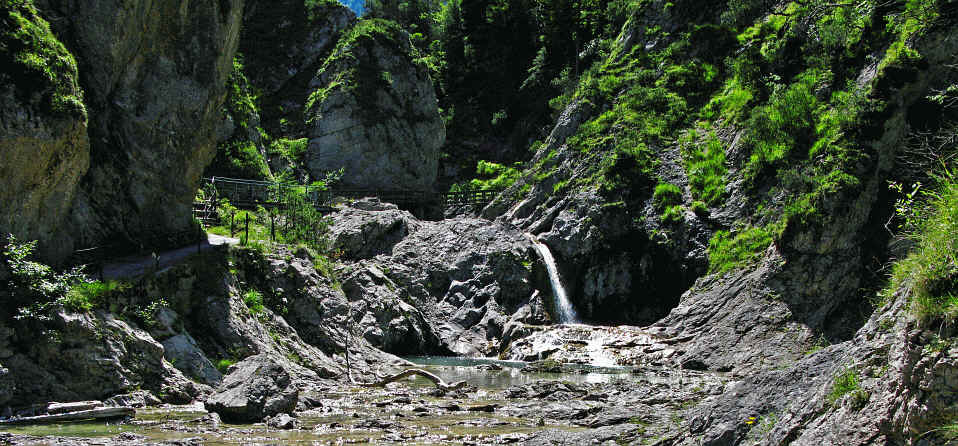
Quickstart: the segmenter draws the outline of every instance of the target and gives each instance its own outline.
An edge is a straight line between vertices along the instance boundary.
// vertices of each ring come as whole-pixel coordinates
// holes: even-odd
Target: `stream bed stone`
[[[434,444],[587,444],[594,439],[616,441],[650,440],[666,434],[674,419],[681,418],[690,405],[708,396],[707,388],[725,386],[725,378],[704,373],[642,370],[619,376],[614,380],[596,383],[566,381],[572,374],[534,374],[529,382],[516,381],[514,385],[471,386],[467,391],[436,394],[431,383],[421,378],[408,379],[377,388],[343,385],[309,391],[318,404],[313,408],[275,416],[265,423],[231,424],[220,422],[215,413],[208,413],[201,403],[182,406],[169,405],[138,410],[135,419],[119,423],[90,423],[12,427],[0,436],[0,444],[114,445],[143,444],[331,444],[354,443],[392,444],[397,443]],[[471,364],[462,366],[420,366],[442,376],[503,372],[499,370],[483,370]],[[523,376],[516,364],[508,367]]]

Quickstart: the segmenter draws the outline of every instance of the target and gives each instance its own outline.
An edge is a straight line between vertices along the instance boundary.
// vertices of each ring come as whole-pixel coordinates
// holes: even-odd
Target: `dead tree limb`
[[[465,386],[466,382],[464,381],[460,381],[453,383],[447,383],[434,374],[421,369],[408,369],[383,379],[374,383],[362,383],[361,385],[365,387],[383,387],[387,384],[408,377],[415,375],[421,376],[433,382],[436,386],[438,388],[445,391],[457,390]]]
[[[93,409],[50,415],[43,415],[28,417],[15,418],[4,420],[0,420],[0,425],[19,424],[30,424],[73,421],[78,421],[94,419],[106,419],[127,417],[135,415],[135,409],[128,407],[103,407]]]

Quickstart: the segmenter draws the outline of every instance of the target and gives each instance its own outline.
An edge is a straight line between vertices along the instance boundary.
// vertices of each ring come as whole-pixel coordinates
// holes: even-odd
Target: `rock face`
[[[54,18],[52,28],[76,57],[89,115],[90,169],[81,181],[73,203],[69,232],[60,233],[63,247],[95,245],[118,235],[131,238],[186,229],[190,223],[190,205],[203,168],[213,156],[214,133],[239,37],[244,0],[180,4],[164,2],[118,2],[41,0],[36,3],[44,15]],[[72,139],[79,142],[82,138],[75,133]]]
[[[207,410],[217,412],[225,421],[240,422],[259,421],[266,417],[289,412],[295,408],[299,391],[293,383],[289,372],[281,365],[263,354],[248,358],[236,364],[217,391],[206,400]]]
[[[310,83],[335,45],[344,30],[355,23],[356,17],[353,12],[338,2],[306,2],[298,0],[247,0],[240,46],[246,73],[252,85],[260,91],[264,118],[270,130],[278,130],[287,135],[304,136],[305,124],[303,109],[311,90]],[[280,119],[285,119],[285,127],[279,125]]]
[[[343,291],[354,304],[354,319],[368,329],[363,334],[373,345],[394,353],[438,353],[449,352],[469,356],[498,354],[507,325],[511,323],[546,323],[549,319],[541,293],[551,294],[540,263],[528,239],[514,228],[478,219],[461,219],[432,222],[419,221],[410,214],[388,206],[380,208],[360,204],[356,207],[346,207],[333,215],[332,242],[351,261],[342,268]]]
[[[307,158],[308,167],[314,177],[321,178],[324,172],[346,169],[341,181],[342,186],[383,190],[431,190],[436,179],[438,164],[438,152],[445,139],[445,131],[439,115],[435,92],[425,67],[415,62],[415,55],[407,34],[393,23],[380,20],[363,20],[346,33],[331,56],[326,60],[311,85],[313,90],[307,103],[308,131],[309,142]]]
[[[30,344],[30,349],[18,349],[2,363],[12,372],[7,376],[0,376],[0,383],[12,381],[12,386],[0,386],[1,390],[10,390],[0,395],[5,404],[16,406],[41,401],[75,401],[99,399],[135,390],[138,386],[166,396],[167,401],[184,403],[199,395],[204,386],[193,383],[163,360],[163,347],[146,332],[134,327],[111,314],[99,312],[80,314],[60,312],[55,315],[46,335],[39,338],[19,339],[35,332],[19,325],[14,341],[19,345]]]
[[[74,57],[52,33],[47,22],[38,14],[30,1],[15,5],[11,3],[0,6],[0,67],[0,131],[0,176],[4,182],[0,195],[0,234],[12,233],[21,240],[41,240],[40,252],[52,258],[64,254],[56,243],[49,243],[68,214],[79,180],[88,169],[90,153],[86,112]],[[27,63],[29,57],[39,57],[41,66],[32,66]],[[49,73],[43,71],[42,66],[50,66]]]

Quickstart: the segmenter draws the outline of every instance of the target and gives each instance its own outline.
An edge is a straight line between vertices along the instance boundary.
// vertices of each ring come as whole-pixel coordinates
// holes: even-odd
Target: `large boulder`
[[[294,410],[298,399],[299,392],[286,366],[266,355],[257,355],[248,358],[234,365],[231,373],[226,376],[222,384],[205,402],[207,410],[218,413],[224,420],[236,422],[251,422]]]
[[[416,55],[407,33],[394,23],[381,20],[363,20],[344,35],[313,81],[314,90],[307,102],[308,134],[307,165],[313,176],[322,177],[324,172],[345,169],[341,182],[342,186],[383,190],[431,190],[437,175],[439,149],[445,139],[445,130],[439,114],[434,88],[426,68],[415,61]]]
[[[67,215],[79,180],[88,169],[90,156],[86,113],[79,84],[76,59],[51,32],[48,24],[38,13],[31,1],[0,4],[0,68],[0,130],[0,173],[4,186],[0,191],[0,234],[12,233],[23,240],[39,239],[45,242],[52,238]],[[58,245],[54,243],[41,243],[40,251],[56,253]]]
[[[164,360],[164,347],[146,332],[106,312],[73,313],[61,311],[53,314],[41,333],[30,326],[31,322],[16,323],[14,341],[16,348],[14,354],[4,360],[3,367],[9,370],[9,374],[0,374],[0,401],[6,400],[12,406],[28,405],[40,401],[65,401],[98,400],[143,388],[163,396],[166,402],[186,403],[208,389],[189,380]]]
[[[202,383],[215,386],[222,380],[222,375],[213,365],[198,346],[196,341],[188,334],[182,333],[161,341],[164,348],[164,357],[168,360],[178,369]]]

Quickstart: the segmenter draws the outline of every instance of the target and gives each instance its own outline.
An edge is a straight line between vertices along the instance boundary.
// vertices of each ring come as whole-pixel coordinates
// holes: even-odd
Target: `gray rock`
[[[439,115],[434,88],[425,67],[414,63],[408,34],[397,26],[382,27],[381,23],[361,22],[356,26],[364,29],[346,33],[334,52],[319,71],[311,86],[313,90],[307,112],[310,121],[307,161],[310,172],[320,178],[324,172],[346,169],[341,181],[341,186],[379,190],[431,191],[437,177],[439,149],[445,139],[445,130]]]
[[[311,90],[309,83],[339,39],[343,31],[355,23],[356,15],[342,4],[330,2],[305,2],[297,0],[247,0],[240,41],[240,51],[244,57],[245,70],[250,81],[257,90],[269,128],[275,128],[281,118],[286,120],[282,130],[288,134],[302,134],[304,122],[303,110]],[[273,168],[280,167],[275,156],[270,162]]]
[[[163,347],[148,334],[103,311],[78,314],[60,312],[55,314],[49,331],[26,351],[18,352],[3,363],[11,372],[15,390],[10,400],[10,405],[25,405],[35,402],[96,400],[133,391],[138,387],[158,394],[163,393],[168,402],[186,403],[202,393],[204,386],[193,383],[163,360]]]
[[[188,334],[180,334],[161,341],[164,348],[164,357],[178,369],[188,376],[192,377],[207,385],[216,386],[222,381],[222,374],[217,370],[199,347],[194,339]]]
[[[104,403],[106,406],[129,407],[139,408],[158,405],[162,402],[158,398],[148,391],[136,391],[127,394],[117,395],[105,400]]]
[[[39,9],[57,20],[50,20],[52,30],[76,56],[89,117],[90,158],[98,160],[90,166],[73,197],[69,223],[57,234],[67,252],[75,245],[84,247],[116,242],[115,234],[138,238],[189,228],[191,205],[203,168],[214,155],[213,139],[239,35],[244,0],[180,4],[144,1],[38,0]],[[81,149],[82,127],[66,125],[56,132],[75,149],[63,152],[65,163],[42,167],[60,169],[68,165],[78,166],[64,170],[62,179],[56,171],[50,176],[67,184],[83,173],[86,161]],[[69,193],[60,193],[47,203],[71,202]]]
[[[274,361],[265,355],[255,355],[235,364],[236,368],[224,378],[223,382],[205,403],[207,410],[218,413],[226,422],[245,422],[258,421],[277,414],[287,413],[295,409],[299,391],[293,382],[287,367]]]
[[[300,421],[289,414],[283,413],[268,419],[267,425],[273,428],[287,430],[294,429],[298,429],[300,426]]]
[[[496,355],[502,347],[500,342],[510,319],[542,323],[546,313],[542,299],[536,298],[538,281],[534,275],[533,261],[536,257],[528,239],[511,227],[477,219],[466,218],[436,222],[419,221],[407,212],[392,210],[374,211],[346,208],[333,215],[332,237],[335,245],[342,248],[347,258],[362,260],[342,267],[339,272],[346,295],[353,304],[354,321],[363,324],[366,339],[390,352],[403,353],[453,352],[465,355]]]

